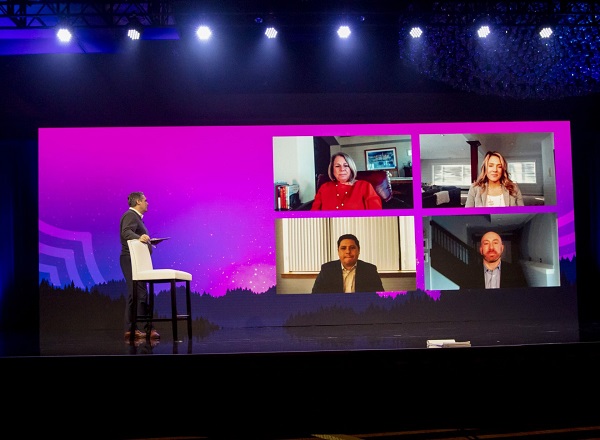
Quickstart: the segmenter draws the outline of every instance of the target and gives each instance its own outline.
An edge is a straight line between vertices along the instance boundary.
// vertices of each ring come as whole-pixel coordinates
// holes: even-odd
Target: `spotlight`
[[[490,34],[490,30],[489,26],[481,26],[477,32],[479,37],[481,38],[485,38]]]
[[[344,25],[345,26],[340,26],[337,32],[338,36],[341,38],[345,39],[349,37],[351,33],[351,31],[349,27]]]
[[[61,43],[67,43],[71,41],[73,35],[70,29],[70,25],[66,23],[62,22],[57,26],[57,37]]]
[[[128,31],[127,36],[132,40],[139,40],[141,35],[139,31],[135,29],[131,28]]]
[[[276,38],[277,34],[277,30],[273,27],[268,27],[265,32],[265,35],[270,39]]]
[[[260,25],[261,30],[264,29],[264,35],[269,39],[276,39],[278,32],[276,28],[277,20],[275,16],[271,13],[264,17],[260,16],[254,19],[255,23]]]
[[[141,36],[142,30],[142,26],[140,22],[136,16],[133,16],[128,19],[127,36],[132,40],[139,40]]]
[[[196,32],[197,36],[200,40],[205,41],[211,38],[212,32],[208,26],[202,25],[203,26],[199,26]]]
[[[423,32],[420,27],[413,27],[410,31],[409,33],[412,38],[420,38]]]
[[[549,38],[552,34],[553,33],[552,29],[548,27],[544,27],[540,32],[539,34],[541,38]]]

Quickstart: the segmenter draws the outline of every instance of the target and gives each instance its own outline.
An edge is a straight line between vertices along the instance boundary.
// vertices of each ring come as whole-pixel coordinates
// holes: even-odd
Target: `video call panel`
[[[311,293],[308,287],[317,273],[316,265],[304,271],[300,289],[288,287],[289,267],[282,263],[280,230],[282,222],[308,222],[314,219],[334,220],[349,217],[412,222],[413,241],[400,233],[398,257],[398,269],[380,264],[388,289],[437,291],[453,284],[432,282],[431,265],[435,262],[429,228],[454,218],[484,216],[491,220],[531,218],[527,233],[549,242],[550,248],[524,250],[515,257],[535,271],[555,270],[557,262],[574,259],[575,247],[569,122],[544,122],[281,126],[45,128],[39,130],[39,200],[40,278],[56,286],[74,285],[85,289],[122,278],[119,265],[118,219],[127,206],[128,192],[144,191],[150,203],[144,220],[153,236],[172,237],[153,256],[156,265],[193,272],[192,291],[220,298],[233,289],[247,289],[259,295],[274,288],[279,293]],[[382,208],[347,212],[315,211],[297,208],[315,198],[319,174],[325,174],[330,156],[342,151],[352,158],[358,172],[385,171],[392,197],[382,201]],[[469,185],[488,151],[500,151],[525,200],[523,206],[465,207]],[[123,152],[135,148],[145,153],[141,163],[123,163]],[[321,259],[334,258],[336,232],[330,232]],[[292,201],[282,207],[278,186],[291,186]],[[555,276],[549,276],[548,286],[560,285]],[[362,251],[361,256],[377,259],[377,255]],[[472,246],[474,234],[463,241]]]

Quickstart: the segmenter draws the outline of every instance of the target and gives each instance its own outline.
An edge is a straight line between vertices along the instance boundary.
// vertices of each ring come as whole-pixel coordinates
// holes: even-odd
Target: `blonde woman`
[[[467,196],[466,207],[495,207],[518,206],[524,206],[523,196],[517,183],[512,181],[509,176],[507,163],[504,157],[498,151],[491,151],[486,154],[478,178],[471,186]]]

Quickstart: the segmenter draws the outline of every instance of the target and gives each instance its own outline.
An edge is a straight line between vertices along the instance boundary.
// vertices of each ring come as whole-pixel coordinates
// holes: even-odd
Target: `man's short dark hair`
[[[348,239],[353,240],[356,244],[359,250],[360,248],[360,244],[358,239],[355,235],[351,234],[344,234],[339,237],[337,242],[337,246],[339,249],[340,244],[343,240]]]
[[[144,193],[142,192],[133,192],[129,194],[128,199],[128,204],[131,208],[136,206],[138,201],[142,200],[143,196],[144,198]]]

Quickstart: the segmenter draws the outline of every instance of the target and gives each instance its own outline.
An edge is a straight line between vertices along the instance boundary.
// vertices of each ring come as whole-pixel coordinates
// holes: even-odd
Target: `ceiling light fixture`
[[[212,32],[208,26],[202,25],[200,26],[199,26],[196,32],[197,37],[201,40],[205,41],[211,38]]]
[[[265,35],[270,39],[276,38],[277,34],[277,30],[273,27],[268,27],[265,32]]]
[[[422,36],[423,32],[421,28],[419,27],[413,27],[410,31],[409,33],[412,38],[419,38]]]
[[[340,38],[345,39],[349,37],[351,33],[349,26],[344,25],[339,27],[337,33]]]
[[[69,22],[65,19],[61,19],[56,27],[57,31],[56,35],[58,39],[61,43],[69,43],[73,37],[73,33],[71,30],[71,26]]]
[[[139,40],[141,37],[143,28],[138,18],[134,15],[128,19],[127,36],[132,40]]]
[[[543,28],[542,28],[539,34],[541,38],[549,38],[552,34],[553,32],[551,28],[549,27],[545,27]]]

